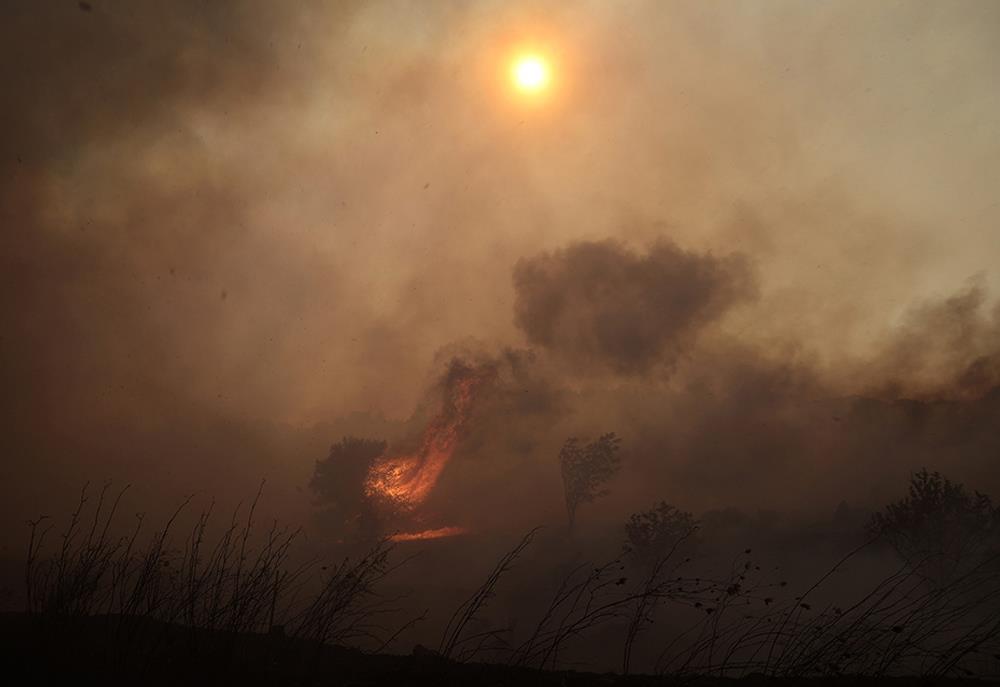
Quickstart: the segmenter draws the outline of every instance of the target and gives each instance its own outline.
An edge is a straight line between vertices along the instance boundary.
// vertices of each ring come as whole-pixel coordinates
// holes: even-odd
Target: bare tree
[[[607,433],[590,443],[583,445],[575,438],[571,438],[566,441],[559,454],[570,531],[574,528],[577,509],[581,504],[591,502],[608,494],[609,490],[604,485],[616,474],[620,467],[620,458],[618,454],[620,439],[613,433]]]

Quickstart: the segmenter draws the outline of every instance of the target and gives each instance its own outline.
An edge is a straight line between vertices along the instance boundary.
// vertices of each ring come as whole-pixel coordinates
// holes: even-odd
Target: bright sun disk
[[[541,58],[537,56],[524,56],[515,61],[512,72],[513,79],[516,86],[523,91],[539,91],[546,87],[549,80],[549,69],[547,63]]]

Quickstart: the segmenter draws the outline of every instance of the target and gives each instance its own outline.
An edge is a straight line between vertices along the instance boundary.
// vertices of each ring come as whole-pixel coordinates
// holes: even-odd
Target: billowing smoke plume
[[[515,320],[529,341],[583,368],[606,365],[617,371],[629,373],[642,372],[657,364],[673,363],[684,347],[692,343],[699,330],[723,313],[732,304],[753,295],[754,284],[746,259],[736,256],[721,258],[687,252],[662,239],[642,255],[615,241],[575,243],[556,252],[520,260],[514,268]]]
[[[983,280],[976,280],[966,288],[948,297],[920,304],[907,312],[901,325],[884,344],[872,366],[879,372],[869,391],[882,395],[907,396],[924,398],[976,399],[1000,384],[1000,303],[991,304]]]

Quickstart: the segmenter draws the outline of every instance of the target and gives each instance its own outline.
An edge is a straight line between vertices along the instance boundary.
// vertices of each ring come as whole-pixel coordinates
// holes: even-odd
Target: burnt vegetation
[[[300,559],[292,552],[301,532],[274,524],[259,527],[255,515],[261,494],[214,527],[214,505],[194,514],[188,499],[160,526],[150,530],[139,514],[127,535],[117,536],[126,489],[115,492],[107,484],[94,495],[85,489],[68,522],[57,532],[47,517],[30,522],[24,569],[24,610],[2,616],[7,649],[14,663],[48,677],[71,674],[168,681],[192,669],[206,676],[260,683],[286,683],[349,676],[369,684],[402,679],[487,684],[514,680],[557,681],[589,641],[618,652],[622,681],[632,672],[677,678],[725,679],[756,675],[790,679],[916,675],[926,678],[997,677],[1000,660],[1000,512],[989,497],[925,469],[912,476],[907,494],[875,514],[857,532],[856,545],[814,579],[788,579],[751,548],[737,550],[725,564],[701,554],[712,538],[696,516],[661,501],[624,522],[620,554],[600,563],[578,561],[550,580],[533,575],[542,593],[525,618],[498,625],[507,580],[532,562],[532,550],[553,544],[540,528],[527,533],[496,563],[480,585],[452,612],[436,649],[416,648],[412,657],[386,655],[398,637],[442,608],[399,621],[403,598],[382,591],[389,575],[408,562],[383,538],[339,563]],[[579,481],[577,505],[599,495],[617,465],[618,438],[609,434],[586,446],[570,439],[560,454],[560,464],[592,473]],[[845,591],[837,582],[866,569],[865,557],[889,555],[892,566]],[[330,457],[377,454],[383,444],[348,439],[335,446]],[[314,484],[326,474],[320,462]]]

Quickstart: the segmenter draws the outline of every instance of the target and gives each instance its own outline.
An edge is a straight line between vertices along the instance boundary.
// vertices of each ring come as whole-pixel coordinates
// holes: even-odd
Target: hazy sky
[[[278,424],[291,433],[363,411],[402,421],[411,416],[441,373],[447,350],[532,349],[552,385],[605,398],[570,410],[579,426],[603,413],[610,424],[635,422],[634,438],[670,424],[654,417],[645,422],[610,396],[712,387],[705,375],[719,378],[713,409],[742,397],[726,371],[743,359],[762,369],[793,369],[794,390],[750,394],[745,407],[866,394],[975,401],[998,381],[1000,260],[1000,50],[1000,4],[993,2],[416,2],[6,1],[0,24],[0,247],[4,480],[100,479],[175,460],[197,462],[199,475],[233,469],[248,444],[303,472],[336,436],[316,435],[308,454],[291,457],[244,429]],[[550,59],[553,88],[539,101],[513,91],[506,72],[515,53],[528,48]],[[698,450],[702,415],[682,423]],[[594,297],[583,272],[609,291]],[[794,420],[796,440],[817,434]],[[973,367],[985,376],[955,386]],[[536,300],[569,294],[562,306]],[[609,343],[603,325],[625,338]],[[708,455],[687,476],[714,464]]]

